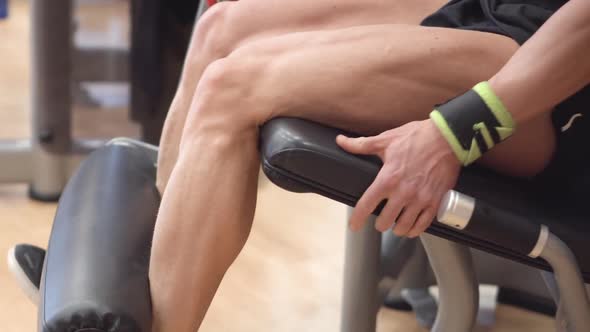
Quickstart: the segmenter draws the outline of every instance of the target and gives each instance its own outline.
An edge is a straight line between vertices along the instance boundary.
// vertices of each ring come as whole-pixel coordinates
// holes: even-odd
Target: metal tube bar
[[[67,170],[66,154],[70,152],[71,142],[71,72],[72,0],[33,0],[31,22],[32,40],[32,120],[33,126],[32,130],[33,172],[31,187],[31,195],[35,198],[46,200],[56,199],[61,192],[67,180],[66,174]]]
[[[376,328],[376,317],[378,309],[378,285],[380,277],[380,259],[381,233],[375,230],[374,225],[375,218],[371,217],[364,228],[358,232],[347,231],[344,268],[344,284],[341,314],[341,332],[374,332]]]
[[[564,311],[568,324],[568,331],[573,331],[578,332],[590,330],[590,304],[586,292],[584,282],[575,257],[566,244],[553,234],[549,234],[547,242],[540,255],[544,259],[552,266],[559,291],[559,304]]]
[[[425,233],[420,237],[427,253],[439,287],[439,306],[432,332],[471,332],[475,323],[479,305],[478,286],[469,249],[462,245]]]
[[[2,172],[0,172],[0,183],[29,183],[32,177],[32,157],[31,144],[29,140],[16,140],[12,141],[0,141],[0,165],[2,165]]]
[[[32,35],[32,90],[33,141],[42,144],[43,148],[53,152],[68,153],[71,141],[71,68],[72,4],[72,0],[32,0],[32,9],[31,27]]]
[[[30,183],[29,194],[31,198],[42,201],[57,201],[67,182],[69,174],[68,167],[70,155],[53,154],[43,149],[38,145],[33,145],[32,154],[33,165],[32,182]]]
[[[115,49],[94,49],[78,49],[74,51],[74,62],[72,75],[72,79],[77,82],[90,81],[96,81],[125,82],[129,80],[129,53],[127,50]]]

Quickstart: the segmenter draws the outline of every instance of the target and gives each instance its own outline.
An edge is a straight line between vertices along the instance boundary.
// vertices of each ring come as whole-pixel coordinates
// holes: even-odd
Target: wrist
[[[428,132],[432,138],[431,143],[434,148],[434,150],[440,153],[443,159],[448,160],[458,168],[463,167],[460,161],[457,157],[455,152],[444,136],[439,129],[432,119],[428,119],[423,122],[425,122],[425,127]]]

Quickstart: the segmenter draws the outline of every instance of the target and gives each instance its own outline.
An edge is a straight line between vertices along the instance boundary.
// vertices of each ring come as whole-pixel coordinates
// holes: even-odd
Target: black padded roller
[[[433,223],[426,232],[434,235],[541,269],[552,270],[544,260],[527,256],[536,243],[536,235],[541,224],[547,225],[552,232],[568,243],[581,265],[582,273],[586,281],[590,283],[590,253],[587,249],[587,236],[590,232],[590,225],[584,212],[571,208],[566,200],[547,203],[539,200],[535,192],[536,187],[528,180],[507,177],[476,166],[471,166],[463,169],[455,190],[492,204],[495,211],[474,217],[480,220],[489,220],[487,224],[473,224],[472,229],[462,231],[439,223]],[[336,136],[344,131],[301,119],[287,118],[278,118],[270,121],[261,128],[260,148],[263,170],[270,180],[284,189],[296,192],[313,192],[353,207],[378,173],[382,163],[376,158],[352,155],[339,148],[335,142]],[[484,228],[489,226],[494,228],[488,231]]]
[[[39,331],[48,332],[75,332],[79,331],[130,332],[140,331],[147,332],[151,331],[151,307],[148,274],[150,247],[159,201],[159,195],[155,187],[155,175],[156,149],[124,139],[115,141],[91,154],[69,182],[60,200],[51,235],[42,278],[40,307],[38,319]]]

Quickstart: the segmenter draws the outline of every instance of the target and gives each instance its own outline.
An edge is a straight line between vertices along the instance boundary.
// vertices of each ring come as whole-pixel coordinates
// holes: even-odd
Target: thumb
[[[361,137],[355,138],[347,137],[343,135],[338,135],[336,138],[336,142],[341,148],[350,153],[357,154],[376,154],[377,150],[374,137]]]

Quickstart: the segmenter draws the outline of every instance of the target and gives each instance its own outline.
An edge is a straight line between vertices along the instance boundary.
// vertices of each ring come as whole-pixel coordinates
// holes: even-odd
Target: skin
[[[375,182],[363,196],[351,220],[352,228],[359,228],[378,201],[390,199],[377,225],[382,231],[392,228],[397,234],[415,236],[429,225],[443,193],[454,185],[460,168],[448,145],[427,117],[433,106],[467,90],[476,83],[490,78],[493,86],[517,119],[519,129],[511,139],[499,145],[480,161],[485,165],[510,175],[531,176],[542,170],[553,155],[555,141],[548,110],[589,78],[578,78],[563,94],[531,106],[512,91],[529,89],[519,85],[503,88],[514,76],[525,75],[524,81],[537,77],[548,77],[551,89],[562,82],[546,72],[558,72],[564,62],[573,59],[584,60],[588,53],[561,49],[573,46],[563,42],[563,35],[575,34],[574,40],[590,42],[576,32],[588,21],[586,0],[571,1],[564,13],[558,12],[550,27],[541,32],[522,48],[506,37],[479,32],[418,27],[419,18],[434,10],[440,3],[411,2],[424,12],[413,10],[415,22],[394,23],[395,19],[407,19],[403,9],[390,14],[392,22],[383,22],[384,1],[375,1],[375,13],[369,3],[356,8],[352,0],[318,1],[282,0],[279,7],[275,1],[243,1],[225,4],[198,24],[187,60],[184,76],[167,121],[160,155],[158,187],[164,192],[154,235],[150,267],[150,275],[154,317],[154,331],[192,331],[199,327],[221,280],[247,240],[254,213],[259,162],[257,147],[259,125],[276,116],[300,117],[362,133],[369,136],[361,139],[337,138],[341,147],[354,153],[379,155],[385,163]],[[568,73],[581,77],[588,73],[573,66]],[[541,66],[530,66],[535,60],[548,58]],[[393,222],[398,211],[404,211],[394,227]],[[253,26],[263,26],[271,32],[259,31]],[[522,96],[530,98],[536,94],[532,90]],[[232,18],[233,25],[227,24],[226,18]]]
[[[356,139],[339,137],[337,143],[344,149],[352,153],[378,155],[385,164],[377,178],[358,203],[350,221],[351,229],[360,229],[369,215],[383,199],[389,199],[376,223],[377,229],[383,231],[391,227],[398,217],[394,230],[397,235],[415,237],[424,231],[432,222],[437,206],[445,192],[453,188],[460,170],[457,160],[441,135],[435,136],[432,122],[428,120],[392,129],[373,137]],[[590,83],[590,61],[588,57],[590,50],[590,2],[581,0],[569,2],[548,20],[527,43],[522,46],[498,73],[490,79],[490,85],[511,113],[516,123],[520,126],[548,113],[560,102]]]
[[[242,46],[258,40],[300,31],[312,31],[343,28],[373,24],[405,24],[418,25],[424,17],[442,6],[447,0],[419,0],[411,1],[371,0],[324,0],[320,1],[304,0],[241,0],[237,2],[220,2],[208,10],[195,27],[180,83],[166,119],[160,144],[157,184],[159,190],[163,193],[176,161],[183,130],[196,87],[206,67],[216,60],[227,57],[231,53]]]
[[[341,135],[337,139],[337,143],[344,149],[351,153],[377,155],[385,163],[375,180],[358,202],[350,218],[350,226],[352,230],[360,230],[364,225],[366,219],[383,199],[388,199],[387,203],[378,217],[375,224],[376,229],[383,232],[392,229],[396,235],[413,237],[417,236],[427,228],[434,218],[443,195],[456,184],[461,165],[450,148],[441,143],[441,136],[432,122],[429,120],[413,122],[393,130],[388,130],[377,136],[351,139]]]

